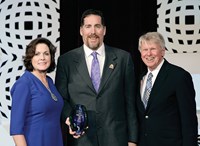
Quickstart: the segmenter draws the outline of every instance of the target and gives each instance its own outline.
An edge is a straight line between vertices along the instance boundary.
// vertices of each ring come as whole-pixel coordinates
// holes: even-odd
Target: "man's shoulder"
[[[63,58],[70,58],[74,57],[79,54],[81,53],[82,47],[77,47],[79,48],[76,48],[64,53],[65,54],[61,54],[59,57],[60,59]]]
[[[122,55],[126,55],[131,54],[129,52],[125,50],[118,47],[108,46],[110,45],[105,45],[105,48],[108,48],[105,50],[108,50],[114,53]]]
[[[178,75],[185,74],[190,74],[187,70],[182,67],[175,64],[171,63],[167,61],[165,61],[165,64],[167,64],[167,66],[173,73],[174,74],[180,74]]]

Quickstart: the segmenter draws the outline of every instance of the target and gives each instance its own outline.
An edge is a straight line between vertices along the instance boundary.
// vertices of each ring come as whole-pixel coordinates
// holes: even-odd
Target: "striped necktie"
[[[148,101],[149,97],[152,87],[152,80],[153,74],[151,73],[149,73],[146,83],[146,85],[143,97],[143,103],[145,108],[146,108]]]

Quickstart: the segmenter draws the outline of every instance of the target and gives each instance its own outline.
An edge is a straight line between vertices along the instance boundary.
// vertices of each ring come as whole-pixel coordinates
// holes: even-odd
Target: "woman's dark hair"
[[[105,25],[105,20],[103,14],[100,10],[91,9],[87,9],[89,10],[84,11],[81,17],[81,26],[85,25],[84,24],[84,18],[90,15],[96,15],[101,17],[101,22],[104,27]]]
[[[47,73],[48,73],[52,72],[55,68],[56,67],[55,58],[56,47],[50,42],[51,41],[45,38],[37,38],[33,40],[27,45],[25,55],[24,57],[23,55],[23,59],[24,65],[28,71],[33,71],[34,69],[33,65],[32,65],[31,61],[35,54],[36,46],[39,44],[45,44],[49,47],[51,59],[51,63],[48,69],[47,68]]]

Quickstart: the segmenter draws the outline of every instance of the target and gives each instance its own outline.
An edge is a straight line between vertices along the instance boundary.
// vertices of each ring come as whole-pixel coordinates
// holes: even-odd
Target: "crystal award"
[[[88,125],[88,118],[87,111],[85,106],[80,104],[77,104],[72,110],[70,116],[69,115],[70,126],[73,132],[74,131],[76,132],[75,135],[81,135],[83,131],[85,131]]]

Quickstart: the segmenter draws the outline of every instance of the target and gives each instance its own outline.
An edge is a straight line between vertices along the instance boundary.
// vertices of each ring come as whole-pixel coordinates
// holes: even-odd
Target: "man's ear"
[[[82,36],[83,35],[81,26],[80,28],[80,35]]]

